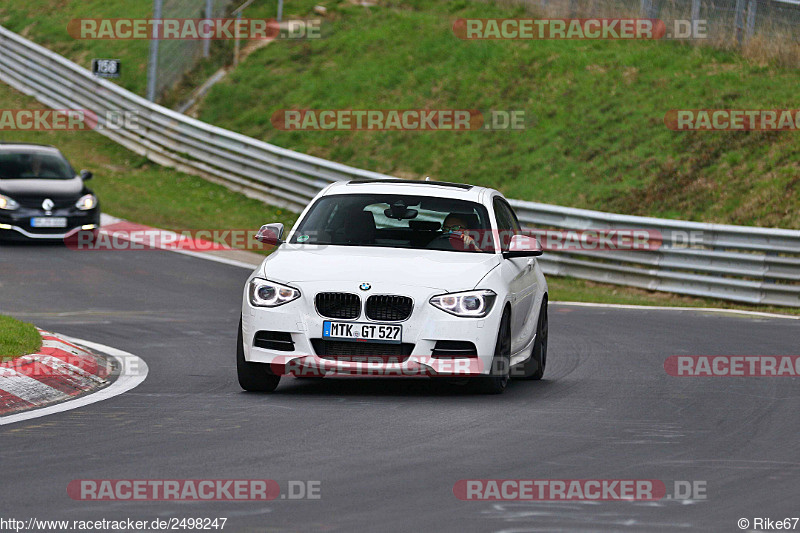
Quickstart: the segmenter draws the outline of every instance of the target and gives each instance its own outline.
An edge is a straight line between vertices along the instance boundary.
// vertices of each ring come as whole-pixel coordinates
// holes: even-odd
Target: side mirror
[[[88,170],[84,169],[80,171],[80,178],[84,181],[90,180],[93,176],[92,172]]]
[[[543,250],[538,240],[534,237],[518,234],[511,237],[509,245],[509,249],[502,254],[505,258],[541,256],[543,254]]]
[[[284,229],[284,225],[281,223],[273,223],[269,224],[263,225],[255,236],[255,239],[263,243],[270,245],[277,246],[283,243],[281,239]]]

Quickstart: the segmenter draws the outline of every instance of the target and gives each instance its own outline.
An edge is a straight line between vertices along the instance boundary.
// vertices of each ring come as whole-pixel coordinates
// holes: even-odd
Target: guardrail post
[[[656,13],[657,7],[655,3],[656,0],[641,0],[640,8],[641,12],[641,16],[644,18],[656,18]]]
[[[212,19],[214,15],[213,10],[213,0],[206,0],[205,11],[205,19]],[[210,38],[204,38],[203,47],[203,57],[208,58],[210,55]]]
[[[745,0],[737,0],[736,4],[735,13],[735,27],[736,39],[739,46],[741,46],[743,42],[744,29],[745,5]]]
[[[235,34],[235,46],[233,62],[234,66],[238,65],[239,61],[240,47],[240,38],[239,33],[236,29]],[[239,27],[242,16],[242,12],[238,10],[236,17],[237,21],[236,24],[236,28],[238,29]]]
[[[156,28],[154,27],[150,43],[150,48],[148,70],[147,91],[146,96],[149,101],[153,102],[155,101],[157,86],[158,56],[159,41]],[[163,0],[154,0],[153,9],[153,19],[159,19],[162,17],[162,12]]]
[[[753,37],[756,17],[757,5],[757,0],[749,0],[748,5],[747,12],[747,16],[746,37],[748,40]]]

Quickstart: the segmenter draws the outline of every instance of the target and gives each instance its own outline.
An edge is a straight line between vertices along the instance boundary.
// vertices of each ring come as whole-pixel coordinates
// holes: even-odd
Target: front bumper
[[[252,307],[245,288],[242,310],[242,329],[245,359],[250,362],[269,364],[275,374],[318,375],[406,376],[475,376],[488,374],[492,363],[503,306],[501,294],[488,315],[483,318],[463,318],[452,315],[431,306],[429,298],[447,291],[430,288],[374,283],[371,292],[360,294],[363,302],[371,294],[390,294],[410,296],[414,302],[412,314],[407,320],[400,322],[373,321],[363,316],[353,320],[330,319],[319,315],[314,304],[314,296],[320,292],[354,292],[355,283],[318,283],[291,284],[301,290],[301,297],[293,302],[274,308]],[[402,343],[413,345],[408,356],[372,356],[360,348],[357,353],[362,355],[320,356],[315,349],[314,342],[321,338],[324,320],[365,323],[402,325]],[[253,345],[259,331],[284,332],[290,334],[293,345],[293,351],[272,350]],[[438,341],[468,341],[475,345],[476,355],[469,357],[452,357],[433,354]]]
[[[80,230],[95,230],[100,228],[100,208],[98,206],[91,210],[83,211],[73,208],[55,209],[49,214],[42,210],[23,207],[14,211],[0,211],[0,238],[4,240],[58,240],[63,241],[69,236]],[[31,226],[32,218],[63,218],[67,221],[66,227],[56,228],[39,228]]]

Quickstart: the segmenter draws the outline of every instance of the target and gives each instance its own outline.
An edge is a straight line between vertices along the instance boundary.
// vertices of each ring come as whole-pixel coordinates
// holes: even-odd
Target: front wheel
[[[489,376],[484,376],[473,378],[478,391],[485,394],[500,394],[504,392],[507,386],[509,379],[509,371],[511,344],[511,335],[510,314],[507,309],[502,316],[496,344],[494,356]]]
[[[524,364],[524,370],[523,379],[534,380],[538,380],[542,379],[546,367],[547,357],[548,331],[548,303],[545,295],[538,318],[536,335],[530,358]]]
[[[280,381],[280,376],[272,373],[268,364],[249,362],[245,360],[243,344],[242,323],[240,318],[238,330],[237,349],[237,367],[238,381],[243,390],[254,392],[271,392],[276,389]]]

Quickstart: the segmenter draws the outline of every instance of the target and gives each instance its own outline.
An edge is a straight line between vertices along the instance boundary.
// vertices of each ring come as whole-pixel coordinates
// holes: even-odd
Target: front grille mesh
[[[412,314],[413,304],[411,298],[405,296],[387,295],[375,295],[368,298],[366,305],[366,314],[369,319],[379,321],[398,321],[405,320]]]
[[[74,206],[78,199],[77,197],[73,199],[55,198],[43,196],[20,196],[18,195],[13,197],[22,207],[42,209],[42,204],[45,199],[50,198],[54,205],[53,209],[60,209]]]
[[[361,301],[358,295],[347,293],[331,293],[320,293],[316,295],[315,302],[317,310],[321,315],[329,318],[344,319],[354,319],[359,317],[361,313]]]
[[[336,341],[320,339],[312,339],[312,343],[317,355],[322,358],[333,359],[344,356],[361,356],[370,357],[381,356],[394,357],[393,361],[401,362],[406,360],[413,350],[414,345],[409,343],[398,344],[359,342]]]

